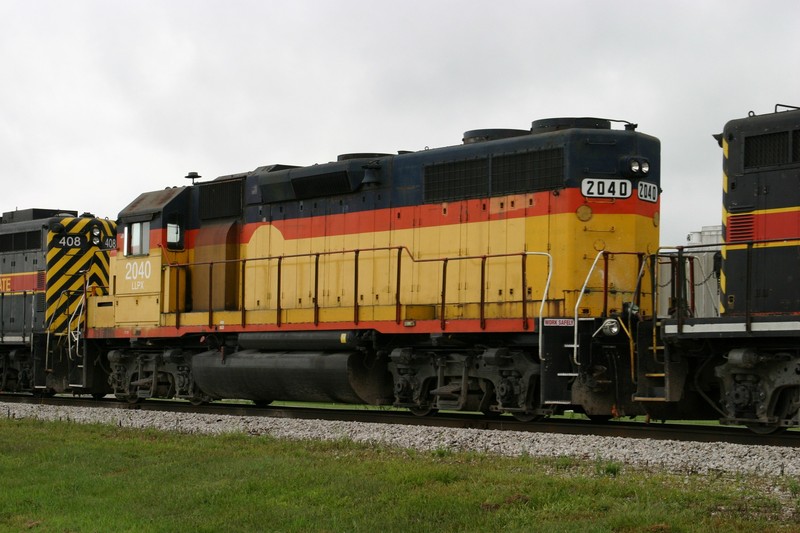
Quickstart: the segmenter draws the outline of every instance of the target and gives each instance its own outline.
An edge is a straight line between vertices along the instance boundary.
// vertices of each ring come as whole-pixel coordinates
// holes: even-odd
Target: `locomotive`
[[[41,209],[34,208],[3,213],[0,223],[0,391],[34,391],[45,394],[68,391],[104,395],[107,388],[107,373],[96,358],[87,357],[86,344],[80,341],[86,327],[85,316],[87,295],[108,293],[109,251],[116,247],[116,223],[87,214],[78,216],[76,211]]]
[[[759,116],[750,111],[749,117],[730,121],[716,138],[723,151],[723,243],[719,265],[719,317],[700,317],[693,313],[684,270],[677,268],[675,314],[663,321],[663,343],[667,365],[694,366],[693,387],[701,393],[724,423],[746,425],[756,432],[768,433],[800,425],[800,358],[798,338],[800,334],[800,281],[796,275],[800,237],[800,200],[796,186],[800,178],[800,108],[778,104],[772,113]],[[703,253],[704,247],[676,251],[681,256]]]
[[[535,120],[530,129],[468,130],[459,145],[417,151],[343,154],[334,161],[305,167],[275,164],[207,181],[190,172],[191,185],[143,193],[120,212],[116,222],[40,210],[2,218],[0,235],[37,230],[42,235],[26,253],[1,243],[3,315],[23,322],[21,335],[4,317],[0,334],[2,391],[112,395],[130,403],[149,398],[180,398],[199,403],[236,397],[264,405],[280,400],[392,405],[423,415],[439,410],[474,411],[531,420],[572,409],[596,419],[642,415],[658,418],[717,418],[765,433],[799,424],[800,386],[796,313],[800,290],[792,269],[800,235],[792,192],[800,167],[799,109],[731,121],[719,138],[724,154],[725,241],[712,281],[720,285],[720,317],[698,317],[694,303],[695,258],[707,252],[699,247],[660,248],[660,142],[631,123],[590,117]],[[41,282],[26,289],[7,281],[7,260],[22,252],[40,261],[24,270]],[[53,310],[32,303],[45,294]],[[787,271],[776,276],[779,261]]]
[[[111,256],[111,293],[88,298],[86,340],[110,363],[112,393],[125,400],[173,396],[197,402],[240,397],[265,405],[276,399],[393,405],[421,414],[441,409],[510,413],[524,419],[542,416],[572,404],[574,395],[592,396],[591,387],[608,388],[617,369],[606,361],[612,353],[593,355],[594,333],[603,325],[619,333],[615,317],[627,309],[649,314],[650,281],[639,274],[647,256],[658,250],[659,140],[636,131],[635,124],[612,130],[610,121],[591,117],[537,120],[530,130],[474,130],[465,133],[462,145],[413,152],[344,154],[333,162],[306,167],[274,165],[201,183],[142,194],[119,213],[119,249]],[[611,393],[582,407],[591,414],[607,415],[616,399]],[[611,345],[628,346],[617,336]]]

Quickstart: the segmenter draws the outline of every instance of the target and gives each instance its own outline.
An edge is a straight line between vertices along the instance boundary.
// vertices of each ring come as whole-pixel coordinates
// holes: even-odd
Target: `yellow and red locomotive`
[[[301,167],[274,165],[187,186],[143,194],[119,213],[117,250],[111,257],[111,292],[89,297],[87,338],[108,352],[114,394],[128,400],[171,395],[200,402],[220,398],[247,398],[264,404],[274,400],[309,400],[398,405],[423,413],[436,409],[469,409],[534,417],[574,405],[596,415],[637,410],[620,393],[619,379],[630,381],[629,341],[619,331],[617,316],[652,316],[650,278],[643,275],[648,256],[658,250],[660,148],[658,139],[638,132],[632,123],[613,130],[611,121],[592,118],[536,120],[530,130],[476,130],[465,133],[462,145],[394,154],[347,154],[330,163]],[[600,402],[592,398],[599,387],[605,391]]]

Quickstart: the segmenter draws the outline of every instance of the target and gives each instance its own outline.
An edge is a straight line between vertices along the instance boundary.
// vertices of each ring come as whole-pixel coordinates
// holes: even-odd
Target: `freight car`
[[[47,394],[58,392],[88,393],[103,396],[110,391],[107,382],[107,365],[101,365],[101,360],[95,357],[89,362],[85,357],[85,346],[80,340],[85,327],[85,303],[87,294],[108,294],[108,251],[116,246],[116,223],[84,214],[79,217],[75,211],[40,209],[27,209],[3,213],[0,223],[0,390],[14,392],[35,392]]]
[[[461,145],[412,152],[344,154],[333,162],[304,167],[273,165],[204,182],[142,194],[119,213],[117,250],[110,255],[111,291],[88,297],[86,338],[97,357],[108,357],[113,394],[126,401],[173,396],[200,402],[223,398],[243,398],[266,404],[274,400],[305,400],[396,405],[423,414],[439,409],[472,410],[534,418],[573,406],[599,417],[643,412],[631,398],[629,341],[620,318],[652,315],[650,278],[643,275],[648,256],[657,252],[660,192],[660,143],[629,123],[613,128],[610,120],[590,118],[536,120],[530,130],[472,130],[465,134]]]

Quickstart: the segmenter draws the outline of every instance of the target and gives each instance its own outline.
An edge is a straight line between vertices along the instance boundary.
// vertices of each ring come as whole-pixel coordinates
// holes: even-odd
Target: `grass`
[[[109,426],[3,419],[0,423],[0,531],[72,532],[277,531],[543,531],[547,532],[800,531],[800,484],[798,480],[713,476],[671,475],[653,471],[635,470],[600,456],[583,460],[566,457],[546,459],[508,458],[438,449],[428,453],[344,442],[297,442],[241,435],[198,436],[126,429]]]

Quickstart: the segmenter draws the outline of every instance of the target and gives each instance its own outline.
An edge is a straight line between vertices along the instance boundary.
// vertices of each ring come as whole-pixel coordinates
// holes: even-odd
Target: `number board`
[[[581,186],[581,192],[586,197],[609,198],[617,198],[622,199],[630,197],[632,192],[632,185],[630,181],[625,179],[587,178],[582,181]]]
[[[72,234],[68,235],[59,235],[52,240],[54,248],[79,248],[81,249],[87,246],[89,242],[85,236],[80,234]],[[100,248],[106,250],[111,250],[116,248],[116,241],[115,237],[105,237],[96,245]]]
[[[638,195],[639,199],[650,202],[654,203],[658,201],[659,192],[659,188],[656,184],[640,181],[638,184]]]
[[[59,248],[83,248],[86,243],[86,239],[83,235],[77,234],[67,234],[58,236],[53,239],[53,246]]]

